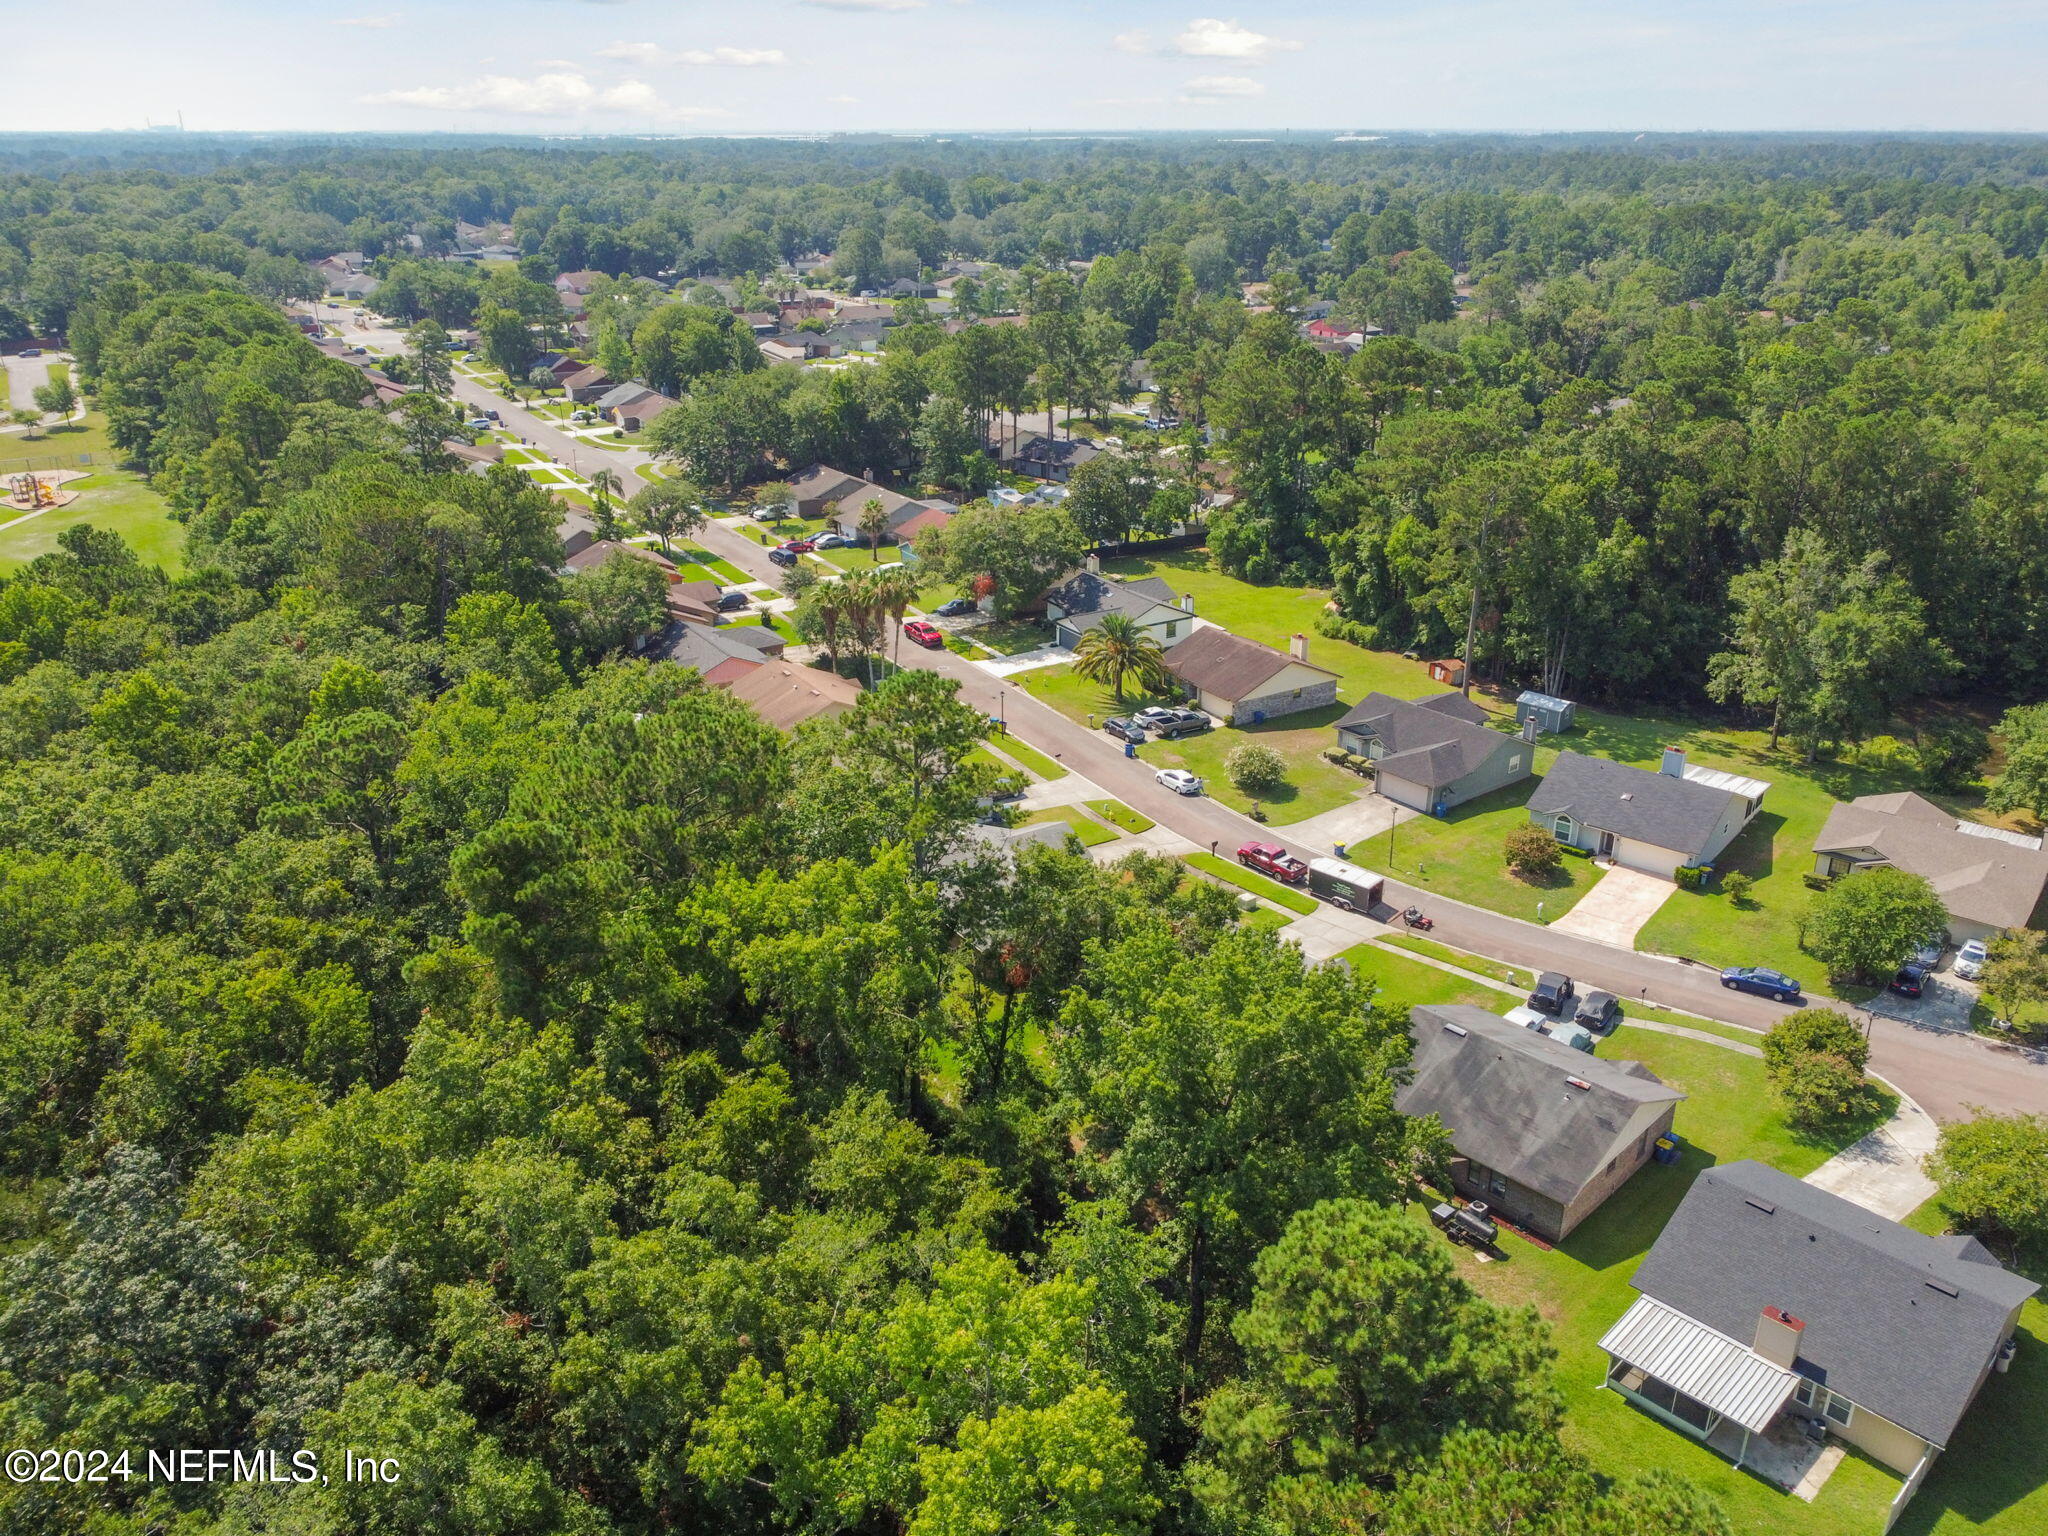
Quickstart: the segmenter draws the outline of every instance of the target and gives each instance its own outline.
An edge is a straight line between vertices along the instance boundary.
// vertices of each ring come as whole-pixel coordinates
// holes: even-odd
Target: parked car
[[[812,552],[817,546],[815,539],[804,537],[786,541],[778,547],[793,554],[800,554]]]
[[[949,600],[934,609],[935,616],[948,617],[956,617],[971,614],[977,611],[978,605],[971,599],[962,597]]]
[[[1135,712],[1132,718],[1145,727],[1151,729],[1175,717],[1180,712],[1176,708],[1169,706],[1148,706]]]
[[[471,430],[487,430],[491,427],[491,423],[487,418],[477,417],[466,421],[465,426]]]
[[[1524,1005],[1515,1007],[1502,1016],[1505,1021],[1517,1026],[1541,1032],[1551,1021],[1547,1015],[1531,1006]]]
[[[936,627],[927,621],[919,619],[906,619],[903,624],[903,633],[920,646],[933,649],[943,648],[944,636]]]
[[[1144,744],[1149,738],[1143,727],[1130,717],[1110,717],[1103,722],[1103,728],[1107,733],[1120,740],[1140,745]]]
[[[1575,1022],[1598,1034],[1608,1033],[1622,1020],[1622,1013],[1617,999],[1611,993],[1597,989],[1586,994],[1578,1001],[1574,1016]]]
[[[1208,715],[1198,710],[1184,709],[1166,711],[1166,718],[1158,724],[1151,727],[1155,735],[1163,739],[1175,739],[1203,732],[1212,728],[1213,722]]]
[[[1527,999],[1528,1006],[1546,1015],[1560,1015],[1566,1013],[1574,998],[1574,986],[1571,978],[1561,973],[1545,971],[1539,975],[1535,988]]]
[[[571,412],[569,419],[572,423],[586,423],[594,419],[593,414],[585,409]]]
[[[1980,974],[1989,954],[1982,940],[1972,939],[1961,945],[1952,969],[1955,975],[1964,979],[1976,979]]]
[[[1922,997],[1930,968],[1915,961],[1909,961],[1897,970],[1888,985],[1888,990],[1909,999]]]
[[[716,606],[719,611],[732,611],[747,608],[750,602],[749,594],[737,589],[728,589],[721,592]]]
[[[1185,769],[1170,768],[1160,770],[1155,776],[1156,782],[1183,796],[1199,796],[1203,789],[1202,779]]]
[[[1308,874],[1308,866],[1306,862],[1290,854],[1280,845],[1253,841],[1242,845],[1237,851],[1237,858],[1241,865],[1261,871],[1286,884],[1297,885],[1304,883]]]
[[[41,348],[37,347],[22,348],[17,355],[23,358],[39,358],[43,353]]]
[[[500,414],[496,409],[484,409],[481,413],[484,417],[491,421],[496,422],[501,419]]]
[[[767,552],[769,561],[779,566],[792,567],[798,563],[798,554],[786,548],[778,547]]]
[[[820,534],[812,541],[817,549],[852,547],[856,541],[841,533],[829,531]]]
[[[1937,969],[1942,955],[1946,947],[1945,936],[1934,935],[1917,947],[1909,959],[1910,963],[1921,966],[1930,971]]]
[[[1725,988],[1766,996],[1780,1002],[1791,1001],[1800,997],[1801,987],[1798,981],[1773,970],[1757,967],[1734,967],[1723,970],[1721,980]]]

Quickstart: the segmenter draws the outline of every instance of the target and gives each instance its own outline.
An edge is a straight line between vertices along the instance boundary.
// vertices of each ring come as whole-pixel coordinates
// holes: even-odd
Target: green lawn
[[[1716,1047],[1623,1026],[1601,1046],[1600,1055],[1639,1060],[1690,1097],[1677,1108],[1675,1128],[1686,1144],[1679,1165],[1649,1164],[1555,1250],[1543,1252],[1511,1235],[1502,1236],[1506,1262],[1479,1264],[1466,1250],[1454,1250],[1462,1271],[1475,1287],[1502,1303],[1533,1303],[1552,1326],[1559,1353],[1557,1376],[1566,1401],[1565,1442],[1611,1476],[1665,1466],[1717,1499],[1742,1536],[1875,1536],[1900,1479],[1852,1451],[1810,1506],[1742,1472],[1702,1446],[1601,1389],[1605,1362],[1596,1341],[1634,1299],[1628,1279],[1697,1173],[1712,1163],[1754,1158],[1803,1177],[1856,1135],[1858,1126],[1821,1141],[1801,1137],[1784,1125],[1763,1085],[1761,1062]]]
[[[1113,799],[1085,801],[1089,809],[1112,824],[1131,834],[1144,833],[1156,825],[1151,819]]]
[[[793,626],[783,615],[761,612],[738,620],[741,624],[754,623],[773,629],[784,638],[785,642],[791,645],[802,644],[801,638]]]
[[[1028,814],[1021,824],[1027,826],[1043,824],[1056,821],[1066,824],[1085,846],[1091,847],[1116,840],[1117,834],[1075,806],[1068,805],[1047,808]]]
[[[1016,761],[1042,780],[1052,781],[1065,776],[1068,771],[1064,766],[1010,735],[1004,734],[992,746],[995,751]]]
[[[997,621],[976,626],[971,632],[975,641],[989,650],[1004,656],[1016,655],[1050,643],[1053,634],[1050,626],[1030,620],[1013,619]],[[1034,672],[1033,677],[1044,675]]]
[[[1415,816],[1347,851],[1353,861],[1396,876],[1404,882],[1530,921],[1537,921],[1539,904],[1545,921],[1561,916],[1584,895],[1601,872],[1588,859],[1568,857],[1546,883],[1535,884],[1510,875],[1504,863],[1503,842],[1508,829],[1527,822],[1526,803],[1537,781],[1531,779],[1457,806],[1441,818]]]
[[[0,531],[0,571],[12,570],[57,547],[58,535],[71,526],[86,524],[120,534],[144,565],[155,565],[174,575],[182,570],[186,527],[168,516],[167,503],[140,475],[123,469],[96,470],[84,479],[67,483],[65,489],[79,491],[77,499],[64,508],[47,511]],[[0,522],[9,522],[24,514],[0,507]]]
[[[1313,913],[1319,905],[1313,898],[1223,858],[1202,852],[1181,855],[1189,865],[1220,880],[1298,913]]]
[[[1329,726],[1344,711],[1341,705],[1247,728],[1222,727],[1178,740],[1148,742],[1138,750],[1140,758],[1156,767],[1184,767],[1204,778],[1207,794],[1239,811],[1250,811],[1254,800],[1231,784],[1223,763],[1230,750],[1250,739],[1277,749],[1287,764],[1285,784],[1257,801],[1274,824],[1284,824],[1339,807],[1368,790],[1364,781],[1323,761],[1318,754],[1335,740]],[[1154,703],[1180,704],[1178,697],[1143,697],[1131,692],[1120,703],[1109,689],[1080,677],[1065,665],[1032,670],[1017,679],[1028,691],[1083,725],[1099,726],[1104,719]]]
[[[1282,913],[1265,906],[1260,906],[1249,912],[1242,913],[1239,918],[1239,927],[1253,931],[1286,929],[1294,921]]]
[[[1514,1001],[1487,987],[1384,948],[1376,942],[1365,942],[1352,947],[1338,956],[1357,975],[1376,983],[1378,1003],[1405,1008],[1436,1004],[1469,1004],[1499,1014]]]
[[[754,580],[733,564],[699,547],[689,547],[679,552],[681,557],[713,573],[715,579],[728,584],[750,584]]]
[[[1384,937],[1382,943],[1432,957],[1476,974],[1485,975],[1525,991],[1534,986],[1534,975],[1525,969],[1496,960],[1476,955],[1412,933],[1396,932]]]

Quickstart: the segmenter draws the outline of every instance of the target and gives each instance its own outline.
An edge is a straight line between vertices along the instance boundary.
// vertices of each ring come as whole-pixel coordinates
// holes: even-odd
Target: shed
[[[1453,658],[1430,661],[1427,666],[1430,678],[1434,681],[1451,687],[1463,687],[1466,669],[1463,660]]]
[[[1517,721],[1525,728],[1533,721],[1538,731],[1545,733],[1561,733],[1572,728],[1576,705],[1571,701],[1544,694],[1534,690],[1525,690],[1517,698]]]

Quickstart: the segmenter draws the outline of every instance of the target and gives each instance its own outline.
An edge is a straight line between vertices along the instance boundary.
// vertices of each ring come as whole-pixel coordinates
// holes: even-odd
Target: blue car
[[[1724,970],[1721,974],[1722,985],[1727,988],[1769,997],[1779,1002],[1794,1001],[1800,997],[1801,989],[1799,982],[1776,971],[1754,967],[1737,967]]]

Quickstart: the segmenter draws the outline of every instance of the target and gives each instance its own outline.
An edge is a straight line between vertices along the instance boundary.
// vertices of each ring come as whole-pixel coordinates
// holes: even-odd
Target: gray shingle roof
[[[2039,1287],[1954,1243],[1926,1236],[1759,1163],[1744,1160],[1702,1171],[1630,1282],[1636,1289],[1737,1340],[1751,1340],[1762,1308],[1776,1305],[1805,1322],[1796,1369],[1936,1445],[1944,1445],[1971,1400],[1982,1371],[2004,1341],[2006,1317]]]
[[[1412,1008],[1409,1023],[1415,1044],[1413,1077],[1396,1095],[1397,1108],[1410,1115],[1437,1114],[1458,1152],[1547,1197],[1567,1203],[1621,1151],[1631,1123],[1643,1106],[1683,1100],[1687,1095],[1664,1084],[1639,1063],[1596,1058],[1468,1004]]]
[[[1133,581],[1118,581],[1088,570],[1071,575],[1046,591],[1044,601],[1061,609],[1065,616],[1062,622],[1079,631],[1094,629],[1109,613],[1120,613],[1135,618],[1157,606],[1176,604],[1177,596],[1170,584],[1156,576]]]
[[[1814,846],[1816,852],[1872,848],[1894,865],[1929,879],[1949,912],[1956,917],[2000,927],[2027,927],[2048,886],[2048,854],[2016,842],[1961,829],[1966,825],[1917,794],[1869,795],[1833,808]]]
[[[1410,703],[1378,692],[1367,695],[1337,723],[1337,728],[1376,736],[1386,747],[1379,764],[1382,770],[1433,787],[1451,784],[1482,767],[1498,750],[1516,740],[1473,720],[1473,714],[1484,720],[1485,712],[1453,692]]]
[[[1575,822],[1683,854],[1696,854],[1710,843],[1731,797],[1730,792],[1606,759],[1562,750],[1527,802],[1532,814],[1568,814]]]
[[[1232,702],[1258,696],[1258,690],[1290,665],[1300,665],[1332,677],[1336,674],[1311,662],[1298,662],[1286,653],[1215,627],[1201,628],[1166,651],[1166,667],[1185,683]]]

